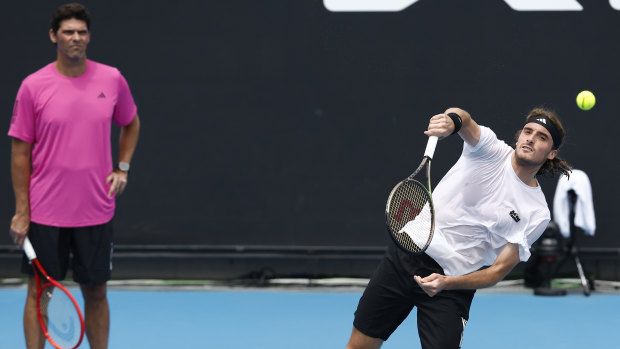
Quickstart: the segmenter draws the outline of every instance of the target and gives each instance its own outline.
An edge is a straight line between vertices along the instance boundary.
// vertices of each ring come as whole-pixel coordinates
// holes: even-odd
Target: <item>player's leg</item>
[[[355,313],[354,326],[347,348],[379,348],[382,344],[404,320],[413,308],[413,300],[410,296],[410,289],[417,283],[387,258],[384,258],[372,277],[361,298]]]
[[[370,337],[364,334],[358,330],[354,327],[352,332],[348,343],[347,344],[346,349],[376,349],[380,348],[383,343],[383,339]]]
[[[435,296],[424,299],[417,304],[418,308],[418,331],[423,349],[434,348],[456,349],[461,347],[465,326],[469,318],[469,310],[475,290],[460,290],[458,291],[443,291]]]
[[[105,283],[98,285],[80,285],[84,301],[85,307],[84,311],[85,315],[85,329],[91,349],[107,348],[109,335],[109,307],[107,297],[107,287]]]
[[[72,228],[72,243],[74,280],[79,283],[84,300],[84,306],[85,328],[89,343],[92,349],[107,348],[109,335],[109,306],[107,296],[107,281],[111,278],[113,242],[113,223],[111,221],[101,225],[76,228]]]
[[[57,280],[63,280],[67,273],[69,261],[69,245],[68,240],[60,234],[60,228],[31,223],[28,235],[37,254],[37,257],[48,273]],[[33,269],[25,255],[22,259],[21,271],[29,276],[26,301],[24,309],[23,320],[26,348],[40,349],[44,348],[46,339],[40,325],[38,317],[36,303],[37,289]]]
[[[28,281],[28,286],[26,303],[25,305],[23,318],[24,332],[27,349],[43,349],[45,344],[45,337],[41,329],[37,315],[36,302],[36,296],[37,292],[35,279],[31,276]]]

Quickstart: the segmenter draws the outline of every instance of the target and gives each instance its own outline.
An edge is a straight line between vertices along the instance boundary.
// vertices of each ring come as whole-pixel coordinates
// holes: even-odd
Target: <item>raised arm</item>
[[[415,275],[414,278],[425,292],[432,297],[443,290],[472,289],[484,288],[492,286],[503,279],[519,262],[519,248],[517,244],[507,243],[494,262],[490,267],[476,271],[472,273],[461,276],[447,276],[434,273],[424,278]]]
[[[471,115],[465,110],[458,108],[448,108],[445,112],[434,116],[430,119],[428,128],[425,134],[429,136],[435,135],[442,139],[452,134],[455,130],[456,124],[448,114],[453,113],[457,114],[460,117],[462,125],[458,133],[461,138],[471,146],[475,146],[479,141],[481,132],[480,127],[471,117]]]

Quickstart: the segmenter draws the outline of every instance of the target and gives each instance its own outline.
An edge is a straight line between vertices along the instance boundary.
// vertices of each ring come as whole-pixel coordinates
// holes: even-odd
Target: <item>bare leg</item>
[[[88,340],[92,349],[106,349],[108,345],[109,329],[109,308],[107,298],[107,286],[105,283],[98,285],[80,285],[85,304],[85,327]]]
[[[383,343],[382,339],[370,337],[366,335],[359,331],[354,327],[349,341],[345,349],[377,349],[381,347]]]
[[[27,297],[24,312],[23,320],[25,340],[27,349],[43,349],[45,344],[45,337],[41,329],[38,318],[36,306],[36,281],[33,275],[29,278],[28,283]]]

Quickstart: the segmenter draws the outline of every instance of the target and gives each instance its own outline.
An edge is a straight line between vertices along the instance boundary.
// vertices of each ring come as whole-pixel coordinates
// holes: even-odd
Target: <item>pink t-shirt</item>
[[[126,126],[132,122],[137,112],[137,108],[127,82],[117,69],[87,59],[87,68],[84,74],[75,78],[66,77],[56,70],[53,62],[24,79],[17,95],[8,135],[32,144],[32,172],[30,180],[30,194],[31,222],[62,227],[77,227],[104,224],[113,218],[116,199],[107,195],[110,185],[106,183],[106,179],[113,169],[113,161],[111,151],[111,121],[120,126]]]

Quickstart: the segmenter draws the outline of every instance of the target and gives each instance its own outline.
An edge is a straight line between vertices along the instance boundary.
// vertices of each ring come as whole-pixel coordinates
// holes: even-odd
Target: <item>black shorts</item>
[[[406,318],[414,307],[417,307],[417,324],[422,348],[460,348],[464,329],[469,317],[469,311],[475,290],[455,290],[443,291],[433,297],[429,297],[419,286],[413,278],[413,274],[424,277],[434,273],[444,274],[442,268],[431,258],[427,255],[413,256],[406,255],[395,247],[390,247],[382,261],[372,277],[360,300],[355,314],[354,325],[357,330],[370,337],[386,340]]]
[[[67,228],[42,225],[31,222],[28,236],[40,262],[49,275],[58,280],[65,280],[70,262],[74,280],[80,284],[95,285],[107,282],[111,278],[113,243],[113,223],[110,221],[101,225],[83,227]],[[33,276],[33,270],[24,254],[22,264],[22,272]]]

